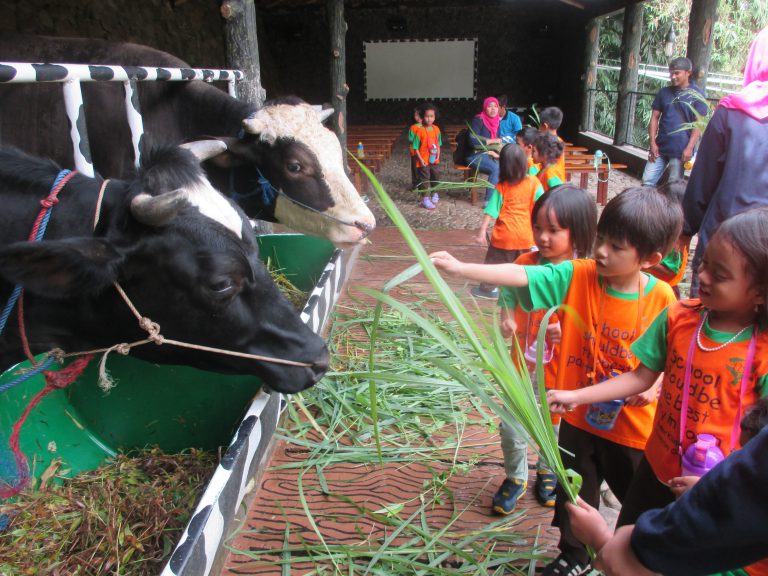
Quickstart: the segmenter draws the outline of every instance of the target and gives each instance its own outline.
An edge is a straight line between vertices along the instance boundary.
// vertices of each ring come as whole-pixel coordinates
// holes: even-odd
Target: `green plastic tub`
[[[20,433],[20,447],[29,460],[30,473],[38,478],[55,457],[62,460],[62,469],[72,474],[97,467],[118,451],[128,451],[155,445],[172,454],[191,447],[212,450],[228,445],[247,407],[262,386],[262,382],[254,376],[220,375],[182,366],[152,364],[132,357],[111,353],[106,366],[118,385],[106,394],[97,386],[98,360],[92,361],[81,377],[67,389],[52,391],[29,415]],[[333,244],[321,239],[292,234],[260,236],[260,252],[263,260],[281,271],[301,291],[312,291],[334,252]],[[43,375],[37,375],[3,394],[0,406],[0,480],[12,480],[15,467],[8,450],[8,440],[13,426],[31,400],[45,385]],[[20,369],[30,368],[30,363],[25,361],[0,376],[0,385],[13,380]]]

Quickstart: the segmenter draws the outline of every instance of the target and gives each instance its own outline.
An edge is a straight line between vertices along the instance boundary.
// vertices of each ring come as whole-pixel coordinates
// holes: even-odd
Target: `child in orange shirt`
[[[552,190],[537,200],[531,216],[534,238],[538,250],[522,254],[514,263],[522,265],[534,265],[557,264],[570,259],[589,257],[596,232],[597,212],[595,202],[585,191],[567,183]],[[506,477],[493,498],[492,511],[506,515],[513,511],[519,498],[526,491],[528,478],[527,447],[527,438],[520,435],[519,431],[502,423],[500,430],[501,444]],[[518,345],[513,343],[513,358],[517,358],[515,347],[519,345],[524,351],[531,350],[531,345],[535,343],[545,311],[541,310],[525,312],[518,304],[515,291],[503,287],[498,304],[502,307],[501,331],[504,337],[516,336]],[[551,317],[547,332],[548,351],[544,351],[545,367],[545,387],[550,388],[555,386],[556,371],[559,355],[560,326],[557,314]],[[538,460],[535,494],[540,504],[552,507],[555,503],[556,477],[544,461]],[[560,420],[559,416],[553,416],[553,426],[557,436]],[[535,357],[535,351],[525,355]]]
[[[740,445],[739,424],[743,408],[753,404],[768,393],[768,333],[763,328],[768,320],[766,309],[768,278],[768,208],[744,212],[724,222],[711,239],[699,270],[701,285],[700,298],[675,303],[659,316],[631,349],[639,362],[632,371],[595,386],[571,391],[549,391],[548,400],[553,410],[571,409],[579,404],[600,402],[640,393],[652,387],[663,371],[663,380],[658,408],[642,460],[626,496],[617,525],[632,524],[644,510],[665,506],[674,500],[673,489],[681,483],[681,457],[702,432],[714,436],[725,457]]]
[[[534,162],[532,157],[534,145],[539,133],[535,128],[527,127],[519,131],[516,137],[517,144],[522,148],[526,155],[528,170],[528,174],[535,176],[540,172],[541,165]]]
[[[565,182],[564,164],[562,170],[558,164],[558,160],[563,157],[564,148],[564,144],[551,134],[540,132],[534,142],[533,155],[534,162],[539,163],[542,167],[537,175],[545,191],[550,189]]]
[[[410,158],[411,172],[412,191],[416,191],[419,183],[418,170],[416,164],[416,155],[413,146],[416,130],[422,126],[421,121],[420,108],[416,107],[413,112],[413,117],[414,123],[410,126],[408,136]]]
[[[525,266],[514,264],[481,265],[461,262],[446,252],[432,253],[431,258],[437,268],[468,279],[527,289],[518,291],[518,299],[525,310],[547,309],[562,304],[574,312],[561,315],[562,333],[556,385],[558,389],[575,390],[634,369],[638,362],[629,347],[661,311],[676,300],[670,286],[643,271],[658,263],[679,235],[682,225],[682,211],[678,205],[651,187],[628,188],[611,200],[600,215],[593,259],[567,261],[557,265]],[[563,414],[559,435],[563,464],[583,476],[581,498],[594,507],[599,505],[601,483],[604,478],[619,501],[623,500],[643,453],[655,412],[656,391],[652,389],[630,399],[611,427],[599,427],[587,420],[586,408]],[[579,574],[588,567],[588,553],[571,530],[562,487],[558,484],[553,524],[560,528],[560,555],[544,568],[544,576]]]
[[[506,144],[500,151],[499,181],[489,202],[484,211],[484,217],[475,241],[482,245],[488,244],[487,232],[490,221],[495,220],[484,263],[489,264],[514,261],[521,253],[529,251],[535,245],[531,223],[531,213],[535,202],[544,192],[536,177],[527,175],[527,165],[523,150],[515,144]],[[479,287],[473,288],[471,292],[475,297],[490,299],[498,298],[499,290],[495,286],[481,283]]]
[[[440,178],[439,170],[442,141],[441,130],[434,124],[438,114],[437,107],[431,103],[423,103],[419,109],[422,122],[421,126],[415,129],[412,147],[415,154],[417,171],[419,179],[418,189],[423,195],[420,204],[424,209],[434,210],[439,200],[438,192],[433,192],[430,196],[428,189],[436,185]]]
[[[539,131],[543,133],[547,133],[553,135],[565,148],[565,142],[559,137],[558,132],[563,120],[563,111],[558,107],[547,107],[540,112],[539,117],[540,124]],[[557,159],[557,174],[561,176],[561,180],[565,182],[565,156],[564,154]]]

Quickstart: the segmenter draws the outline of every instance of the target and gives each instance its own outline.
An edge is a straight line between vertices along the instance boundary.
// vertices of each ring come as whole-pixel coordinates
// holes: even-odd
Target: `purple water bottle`
[[[682,476],[696,476],[701,477],[709,471],[716,465],[724,459],[724,454],[717,445],[718,441],[716,437],[710,434],[703,433],[697,435],[697,440],[686,449],[682,459]]]

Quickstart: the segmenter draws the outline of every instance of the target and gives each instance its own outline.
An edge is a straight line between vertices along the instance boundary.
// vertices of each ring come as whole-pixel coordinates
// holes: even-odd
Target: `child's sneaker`
[[[543,506],[550,507],[554,507],[556,499],[555,491],[557,484],[556,475],[546,470],[538,470],[535,485],[535,495],[538,502]]]
[[[436,192],[432,194],[431,199],[431,200],[434,205],[437,205],[440,199],[438,193]]]
[[[434,203],[432,201],[428,196],[424,196],[420,204],[421,206],[422,207],[428,210],[434,210],[436,207]]]
[[[525,493],[527,486],[527,482],[515,479],[505,479],[494,496],[492,502],[492,507],[493,511],[499,514],[506,515],[512,513],[520,497]]]
[[[579,576],[590,571],[590,566],[588,562],[583,563],[566,552],[562,552],[542,570],[542,576]]]

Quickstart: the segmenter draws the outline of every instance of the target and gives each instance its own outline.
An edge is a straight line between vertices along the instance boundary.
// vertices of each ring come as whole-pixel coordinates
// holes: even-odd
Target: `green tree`
[[[768,0],[720,0],[718,4],[718,14],[713,33],[713,45],[710,68],[710,72],[738,75],[742,74],[749,48],[757,31],[768,25]],[[641,63],[665,67],[670,58],[685,54],[688,32],[688,21],[691,8],[691,0],[646,0],[644,4],[643,33],[641,44]],[[595,127],[600,132],[613,137],[614,127],[618,70],[601,68],[598,72],[597,79]],[[638,87],[633,143],[641,147],[647,147],[647,127],[651,113],[652,95],[668,82],[641,75]],[[620,61],[620,52],[623,28],[623,11],[604,18],[601,24],[599,63],[616,66]],[[672,46],[667,46],[669,40],[673,40]]]

